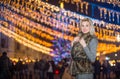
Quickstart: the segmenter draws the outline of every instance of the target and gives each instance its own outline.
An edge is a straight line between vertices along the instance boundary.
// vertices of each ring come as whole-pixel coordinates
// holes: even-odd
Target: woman
[[[98,41],[95,35],[94,34],[95,32],[92,21],[88,18],[84,18],[86,19],[82,19],[80,23],[80,32],[78,34],[74,39],[71,44],[72,48],[71,51],[71,55],[72,59],[70,67],[70,72],[74,77],[75,75],[75,79],[93,79],[93,71],[94,73],[92,63],[95,61],[96,57],[96,52]]]

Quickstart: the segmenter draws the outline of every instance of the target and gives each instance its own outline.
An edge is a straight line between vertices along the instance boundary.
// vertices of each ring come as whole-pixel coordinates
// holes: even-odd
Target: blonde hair
[[[83,21],[84,23],[86,21],[90,23],[90,28],[91,26],[90,33],[92,35],[96,34],[95,33],[95,31],[92,20],[88,18],[83,18],[85,19],[81,19],[80,23],[80,27]],[[81,31],[81,30],[80,29],[80,31]]]

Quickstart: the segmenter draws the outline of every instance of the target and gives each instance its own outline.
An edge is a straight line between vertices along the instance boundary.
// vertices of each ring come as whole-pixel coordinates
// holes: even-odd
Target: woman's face
[[[82,32],[85,33],[91,32],[90,31],[90,27],[91,29],[90,23],[88,21],[84,21],[82,22],[80,27]]]

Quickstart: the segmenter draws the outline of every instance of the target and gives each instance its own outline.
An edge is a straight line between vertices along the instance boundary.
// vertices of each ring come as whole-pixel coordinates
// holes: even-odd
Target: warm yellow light
[[[117,38],[118,43],[120,40],[120,35],[118,33]]]
[[[100,56],[100,53],[97,53],[96,56]]]
[[[62,8],[63,10],[64,6],[64,2],[60,2],[60,8]]]
[[[1,32],[8,36],[13,38],[20,43],[35,50],[40,51],[43,53],[47,54],[51,56],[56,56],[54,54],[50,54],[50,51],[52,51],[52,49],[48,48],[33,42],[21,36],[20,36],[17,34],[13,32],[6,28],[5,29],[2,25],[1,30]]]

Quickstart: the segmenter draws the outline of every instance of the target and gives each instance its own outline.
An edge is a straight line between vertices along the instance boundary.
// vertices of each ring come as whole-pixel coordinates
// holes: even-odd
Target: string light
[[[120,42],[120,35],[118,33],[117,37],[117,41]]]
[[[28,39],[43,45],[49,47],[54,46],[52,44],[43,40],[41,40],[35,37],[31,36],[31,35],[24,32],[20,30],[14,26],[13,26],[9,24],[9,25],[10,26],[6,26],[8,25],[6,22],[3,22],[3,26],[4,25],[8,28],[12,28],[9,30],[11,30],[20,35]],[[2,24],[1,21],[0,23]]]
[[[39,24],[38,26],[41,28],[39,28],[35,26],[31,26],[37,29],[40,29],[42,30],[47,27],[40,27],[39,25],[41,24]],[[50,34],[52,33],[53,35],[56,35],[56,33],[57,31],[53,31],[52,29],[51,31],[46,31],[49,32]],[[65,39],[72,40],[74,38],[70,36],[64,35],[68,37]],[[6,17],[5,14],[3,16]],[[62,35],[58,32],[58,34]],[[76,28],[73,28],[73,29],[76,29]],[[50,30],[50,29],[47,29],[47,30]],[[19,20],[18,22],[20,22]],[[6,18],[9,19],[9,18]],[[68,25],[69,28],[69,25]],[[70,28],[72,30],[71,28]],[[50,32],[52,32],[50,33]],[[21,20],[21,19],[20,19]],[[41,25],[42,26],[42,25]],[[71,26],[70,27],[71,27]],[[42,28],[43,28],[43,29]],[[45,30],[44,30],[45,31]],[[74,32],[73,33],[74,33]],[[75,32],[76,33],[76,32]]]
[[[49,48],[48,48],[33,42],[21,36],[20,36],[17,34],[13,32],[6,28],[5,29],[2,25],[1,30],[1,32],[8,36],[13,38],[20,43],[35,50],[40,51],[44,53],[49,55],[54,56],[54,54],[52,54],[49,52],[53,50]]]
[[[38,4],[45,7],[47,8],[45,9],[49,8],[47,9],[52,10],[52,14],[56,14],[53,12],[57,12],[61,10],[58,8],[58,7],[50,5],[50,4],[45,3],[41,1],[40,3],[42,4]],[[70,12],[71,15],[69,15],[70,17],[73,13],[74,12]],[[77,16],[73,16],[71,17],[76,17],[77,19]],[[66,11],[64,12],[69,12],[70,11]],[[99,7],[99,8],[103,9],[100,7]],[[80,17],[82,16],[80,15],[79,15]],[[30,3],[29,5],[31,5]],[[23,12],[22,10],[21,12]],[[51,6],[52,6],[52,7],[51,8]],[[42,7],[41,6],[41,8],[42,8]],[[42,12],[42,11],[41,10],[41,12]],[[45,13],[44,12],[44,14],[45,14]],[[67,13],[67,14],[68,14],[69,13]],[[74,14],[75,14],[76,13],[74,13]],[[66,14],[66,16],[67,16],[67,15]],[[93,19],[93,21],[94,21],[94,20]],[[118,27],[117,26],[117,28],[118,28]]]
[[[63,9],[64,7],[64,2],[60,2],[60,8]]]
[[[74,24],[74,23],[73,22],[73,24]]]
[[[79,20],[85,17],[86,16],[79,15],[73,12],[65,10],[66,11],[62,11],[62,14],[59,12],[63,9],[61,9],[55,6],[45,3],[41,1],[38,2],[40,3],[36,3],[38,6],[34,9],[38,9],[38,7],[39,5],[39,12],[40,10],[39,14],[40,16],[44,16],[40,18],[42,23],[48,24],[52,27],[57,25],[55,24],[51,24],[57,22],[58,25],[59,25],[60,22],[57,20],[58,14],[60,18],[61,17],[63,18],[61,19],[60,19],[62,24],[60,25],[66,27],[65,25],[66,23],[64,20],[71,20],[67,22],[68,24],[67,28],[64,30],[66,31],[68,31],[69,28],[69,32],[74,33],[72,34],[76,34],[78,31],[79,30],[74,28],[76,28],[75,23],[77,23],[77,21],[72,18],[75,18]],[[102,21],[94,19],[92,19],[94,24],[95,23],[99,24],[99,26],[98,27],[97,25],[97,30],[96,34],[97,36],[100,40],[104,40],[114,42],[116,42],[115,34],[120,34],[115,31],[116,32],[114,32],[108,29],[120,30],[120,26],[118,25],[113,24],[109,23],[106,23]],[[26,6],[30,8],[21,8],[23,7],[19,4],[18,6],[16,3],[13,5],[14,1],[12,3],[12,0],[10,5],[10,2],[9,8],[10,6],[11,5],[15,7],[11,7],[12,10],[13,8],[13,10],[26,16],[31,16],[31,18],[36,20],[35,16],[36,17],[38,18],[35,13],[37,12],[31,10],[29,9],[36,7],[34,6],[35,5],[31,6],[31,3],[28,3],[28,6]],[[99,43],[98,53],[100,51],[105,51],[105,53],[117,52],[115,51],[120,50],[120,47],[116,47],[116,45],[115,44],[111,44]],[[99,7],[100,13],[101,11],[100,15],[101,14],[101,18],[106,18],[104,19],[108,18],[108,17],[106,17],[107,12],[109,13],[109,17],[109,19],[111,15],[110,15],[111,13],[113,18],[114,18],[114,14],[117,14],[117,20],[118,20],[119,16],[120,15],[119,12],[110,10],[103,8]],[[87,2],[81,2],[82,6],[80,7],[82,12],[83,8],[83,5],[86,5],[86,9],[88,8],[87,5],[88,6]],[[54,33],[59,35],[56,35],[59,37],[63,35],[62,33],[55,31]],[[66,39],[70,38],[69,37],[67,34],[66,36],[62,36]],[[63,30],[65,29],[62,27],[58,26],[58,27],[59,29]],[[50,32],[49,34],[51,34],[51,32],[54,31],[50,29],[49,28]],[[40,27],[46,27],[44,26],[43,26],[39,24]],[[100,28],[104,26],[106,29]],[[102,15],[101,13],[104,12],[104,15]],[[69,16],[69,19],[68,18],[66,19],[67,16]],[[45,19],[47,18],[48,21],[44,20]],[[100,26],[102,23],[104,25],[102,26]],[[71,40],[74,38],[70,37]],[[51,15],[52,17],[51,19],[50,17]],[[26,5],[27,3],[27,2],[25,3]],[[75,2],[72,3],[75,4]],[[31,13],[31,15],[28,14]],[[62,15],[63,13],[65,15]],[[112,19],[113,21],[115,20],[113,19]],[[52,34],[52,36],[53,35],[55,34]],[[48,17],[47,15],[48,13]],[[111,20],[110,18],[109,20]],[[119,22],[119,21],[116,21],[118,22]],[[50,23],[51,21],[52,23]],[[19,8],[21,9],[18,9]],[[43,15],[44,14],[46,15]],[[49,17],[49,20],[48,19]],[[114,36],[111,36],[112,35]]]

